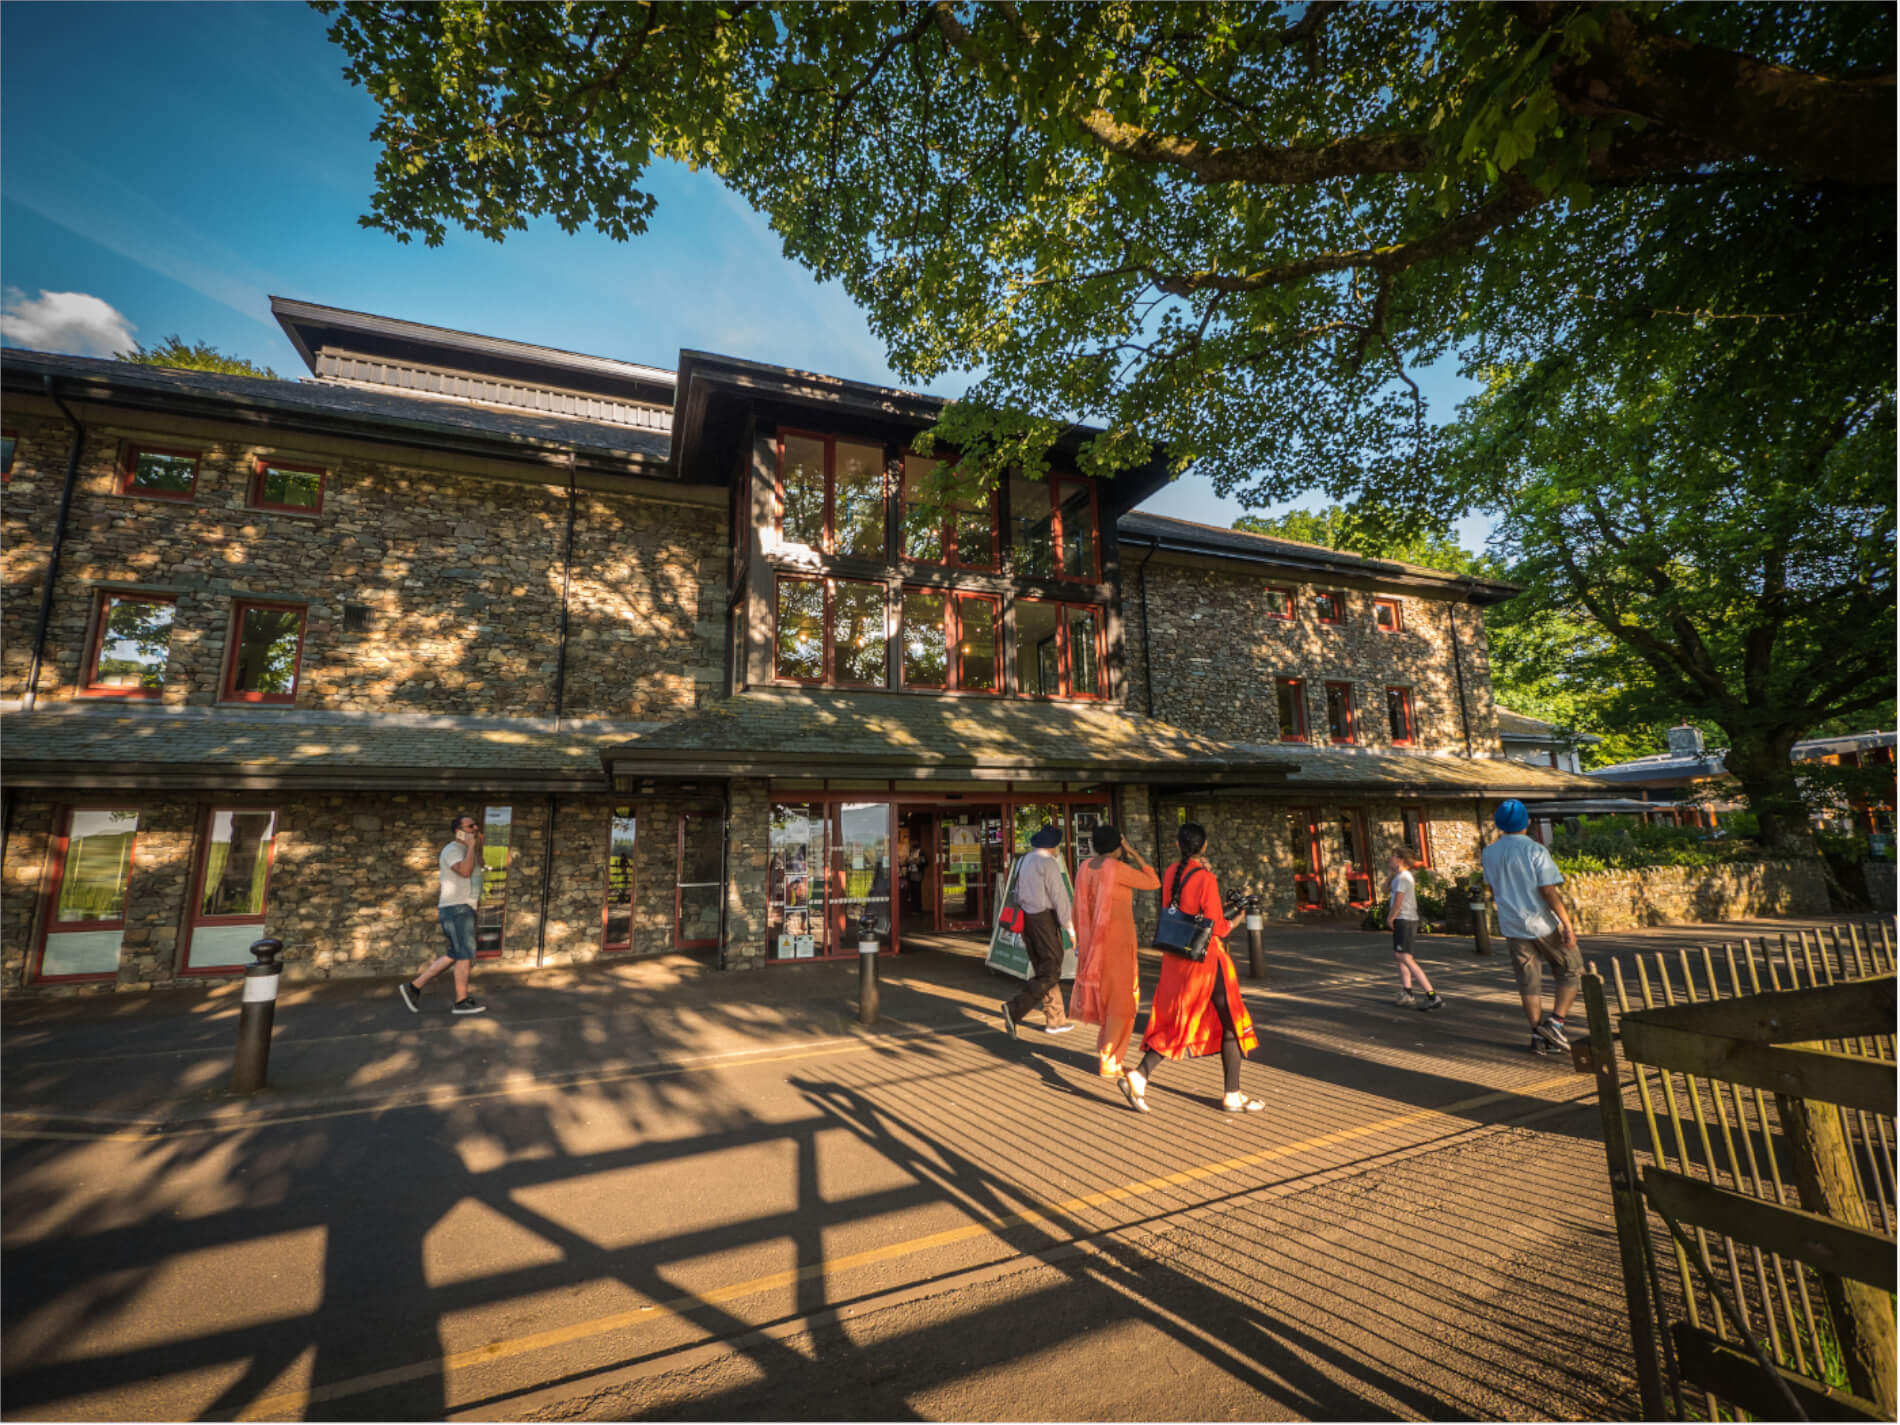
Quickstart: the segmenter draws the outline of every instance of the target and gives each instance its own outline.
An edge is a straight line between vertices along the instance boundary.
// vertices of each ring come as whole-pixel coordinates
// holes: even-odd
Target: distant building
[[[1554,724],[1511,711],[1499,705],[1496,710],[1502,755],[1509,760],[1581,774],[1580,747],[1600,743],[1601,739],[1595,735],[1566,731]]]

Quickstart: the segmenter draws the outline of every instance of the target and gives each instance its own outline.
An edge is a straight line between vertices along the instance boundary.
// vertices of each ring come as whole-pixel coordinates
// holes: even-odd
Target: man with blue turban
[[[1481,858],[1484,878],[1498,908],[1500,927],[1507,942],[1524,1009],[1532,1029],[1530,1052],[1543,1055],[1570,1047],[1564,1021],[1580,989],[1582,960],[1573,923],[1558,888],[1565,880],[1548,849],[1527,834],[1531,818],[1523,802],[1510,798],[1497,807],[1493,820],[1503,835],[1482,849]],[[1555,981],[1553,1009],[1543,1011],[1542,969],[1548,963]]]

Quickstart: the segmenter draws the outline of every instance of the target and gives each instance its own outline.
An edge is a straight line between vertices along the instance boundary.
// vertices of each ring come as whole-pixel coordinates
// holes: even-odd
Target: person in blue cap
[[[1523,1006],[1532,1029],[1530,1052],[1541,1055],[1570,1047],[1564,1022],[1581,986],[1582,960],[1573,923],[1558,888],[1565,880],[1548,849],[1527,834],[1531,817],[1523,802],[1512,798],[1501,803],[1493,817],[1502,836],[1481,850],[1482,873],[1498,908],[1500,927],[1507,941]],[[1552,1011],[1543,1011],[1542,970],[1547,963],[1555,979]]]

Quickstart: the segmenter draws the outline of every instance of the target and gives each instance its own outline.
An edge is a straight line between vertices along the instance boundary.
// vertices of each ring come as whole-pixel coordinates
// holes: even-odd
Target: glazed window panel
[[[478,956],[498,956],[503,948],[507,906],[512,834],[512,806],[486,806],[483,815],[483,884],[477,914],[476,942]]]
[[[248,701],[289,703],[294,700],[297,685],[305,611],[300,607],[239,603],[234,620],[234,649],[230,660],[226,696]]]
[[[957,686],[963,690],[994,692],[1000,687],[999,648],[997,629],[999,618],[999,603],[991,597],[965,595],[957,599],[958,638],[957,653]]]
[[[1405,810],[1401,812],[1402,824],[1402,840],[1417,855],[1419,868],[1430,867],[1432,863],[1430,825],[1423,813],[1415,810]]]
[[[253,504],[296,511],[316,512],[321,509],[325,472],[320,469],[281,465],[270,462],[259,462],[253,498]]]
[[[134,446],[126,449],[122,492],[171,499],[190,499],[194,492],[200,457],[196,453],[138,448]]]
[[[1062,692],[1062,673],[1059,635],[1062,608],[1056,604],[1027,600],[1018,600],[1015,607],[1017,679],[1019,691],[1027,696],[1058,698]]]
[[[826,889],[826,819],[823,805],[815,803],[775,803],[771,806],[769,831],[767,955],[774,959],[806,959],[825,953],[828,904]]]
[[[1295,595],[1291,589],[1275,587],[1269,587],[1264,591],[1268,616],[1275,619],[1290,621],[1296,617]]]
[[[810,437],[789,435],[783,438],[781,453],[781,489],[782,507],[780,531],[784,542],[805,545],[815,550],[824,548],[826,488],[825,469],[825,441]]]
[[[1375,600],[1374,607],[1376,627],[1382,632],[1395,633],[1403,630],[1403,615],[1400,600],[1383,598]]]
[[[716,814],[688,812],[679,817],[674,949],[704,948],[718,944],[720,912],[723,900],[723,861],[724,827],[722,818]]]
[[[1306,741],[1307,735],[1304,682],[1292,679],[1279,679],[1276,684],[1276,697],[1281,741]]]
[[[630,951],[633,945],[633,917],[636,883],[637,819],[630,808],[620,808],[610,817],[603,917],[603,952]]]
[[[1069,606],[1066,610],[1066,632],[1072,696],[1090,698],[1105,697],[1100,654],[1102,643],[1102,610],[1092,606]]]
[[[122,923],[139,817],[137,810],[73,810],[60,873],[60,881],[53,919],[57,924]]]
[[[835,552],[861,557],[883,559],[886,548],[884,449],[880,446],[838,440],[834,448],[834,518]]]
[[[997,564],[995,541],[995,501],[978,474],[965,474],[953,478],[950,491],[950,521],[953,544],[951,562],[962,568],[991,569]]]
[[[1021,577],[1052,578],[1057,570],[1054,508],[1050,483],[1013,475],[1009,482],[1013,553],[1016,573]]]
[[[18,436],[12,431],[0,432],[0,480],[9,479],[13,471],[14,459]]]
[[[904,457],[902,484],[902,523],[903,557],[921,562],[942,563],[946,558],[945,523],[940,502],[944,497],[941,487],[942,463],[912,454]]]
[[[1054,487],[1058,501],[1060,539],[1061,571],[1065,579],[1092,580],[1096,577],[1096,521],[1092,488],[1088,482],[1079,480],[1061,480]]]
[[[169,645],[176,609],[172,600],[110,593],[103,599],[98,640],[87,682],[90,691],[153,696],[162,691],[169,658]]]
[[[1391,741],[1398,745],[1409,745],[1415,742],[1413,693],[1408,689],[1399,687],[1387,687],[1386,698],[1389,730]]]
[[[1352,743],[1355,739],[1353,705],[1351,685],[1344,683],[1328,682],[1325,688],[1329,740],[1338,743]]]
[[[1319,591],[1314,596],[1315,615],[1320,623],[1337,624],[1344,621],[1344,595],[1336,591]]]
[[[822,681],[825,674],[824,641],[824,585],[818,580],[780,578],[776,590],[777,615],[775,669],[779,678],[803,681]]]
[[[887,682],[888,656],[885,586],[861,581],[837,581],[833,592],[832,637],[835,682],[881,687]]]
[[[205,871],[197,913],[201,918],[264,917],[276,813],[271,810],[219,810],[212,812],[207,837]]]
[[[901,636],[903,682],[906,687],[944,688],[948,685],[948,632],[947,628],[948,598],[943,592],[905,591],[902,604]]]

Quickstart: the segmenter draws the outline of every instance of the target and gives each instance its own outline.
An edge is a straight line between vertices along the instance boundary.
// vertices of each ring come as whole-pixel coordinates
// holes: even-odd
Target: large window
[[[903,461],[902,492],[902,555],[907,560],[991,571],[997,567],[996,501],[977,474],[954,474],[948,463],[908,453]]]
[[[276,822],[276,811],[266,808],[213,808],[205,816],[188,941],[181,969],[186,972],[231,972],[251,964],[250,944],[264,936]]]
[[[990,693],[999,692],[1002,686],[1000,624],[1000,600],[992,596],[959,594],[954,603],[957,686],[961,690]]]
[[[253,478],[250,503],[257,508],[303,513],[321,513],[326,472],[322,468],[284,464],[268,460],[259,460]]]
[[[769,814],[767,957],[774,959],[810,959],[826,953],[827,885],[825,872],[827,848],[825,809],[820,803],[773,803]]]
[[[723,888],[723,859],[724,825],[718,813],[688,812],[679,817],[677,844],[674,949],[685,950],[708,948],[718,945]]]
[[[610,818],[606,860],[602,931],[602,953],[629,952],[633,949],[636,878],[637,822],[632,807],[618,807]]]
[[[906,688],[954,690],[993,693],[999,689],[997,629],[1000,600],[994,595],[917,589],[906,589],[902,605],[903,684]]]
[[[1303,680],[1284,678],[1275,681],[1280,740],[1290,742],[1303,742],[1308,740],[1305,686]]]
[[[1335,743],[1352,743],[1356,741],[1356,735],[1352,689],[1350,683],[1338,682],[1326,682],[1325,689],[1329,739]]]
[[[199,452],[128,444],[122,449],[119,494],[188,501],[194,497],[200,459]]]
[[[875,559],[884,559],[887,547],[885,450],[880,444],[827,436],[787,433],[780,438],[778,492],[780,537],[786,542],[826,552]]]
[[[279,704],[293,704],[299,676],[305,611],[300,605],[241,601],[234,608],[223,693],[226,700]]]
[[[888,640],[884,585],[869,582],[780,576],[776,588],[777,613],[775,675],[784,681],[882,687],[888,682]]]
[[[479,958],[499,957],[504,947],[512,834],[512,806],[489,806],[484,809],[483,883],[477,914],[476,946]]]
[[[1369,841],[1363,812],[1343,809],[1338,813],[1337,828],[1343,862],[1346,868],[1349,905],[1355,907],[1369,906],[1373,898],[1373,881]]]
[[[1409,746],[1415,742],[1415,713],[1412,690],[1403,687],[1388,686],[1385,691],[1390,740],[1394,745]]]
[[[176,609],[171,597],[106,592],[102,594],[95,636],[82,687],[90,695],[156,698],[162,693],[169,656],[170,638]]]
[[[1093,581],[1099,578],[1096,500],[1091,482],[1075,477],[1053,476],[1041,481],[1013,475],[1010,481],[1010,507],[1014,568],[1019,577],[1058,578]]]
[[[1295,866],[1295,901],[1297,909],[1303,911],[1324,909],[1326,902],[1324,883],[1324,864],[1320,825],[1317,815],[1312,809],[1295,808],[1289,811]]]
[[[126,903],[139,818],[136,808],[72,809],[64,813],[53,850],[51,879],[36,978],[54,980],[109,979],[117,974],[125,927]]]
[[[1024,695],[1039,697],[1094,698],[1104,697],[1102,659],[1102,611],[1094,606],[1061,604],[1032,600],[1017,600],[1015,607],[1018,690]]]

